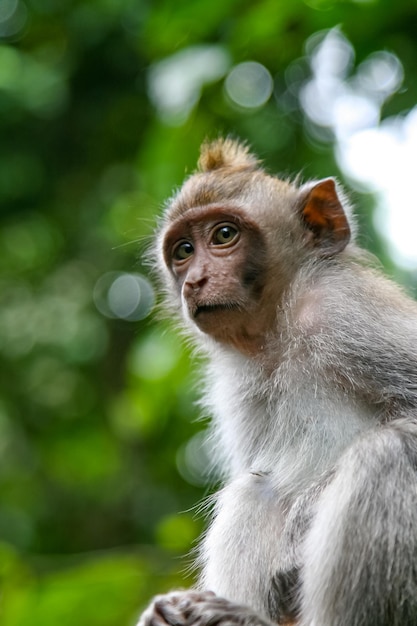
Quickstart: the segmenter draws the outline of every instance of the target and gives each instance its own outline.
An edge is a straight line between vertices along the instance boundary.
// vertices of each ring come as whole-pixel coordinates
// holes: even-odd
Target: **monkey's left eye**
[[[236,240],[239,235],[239,231],[235,227],[230,224],[223,224],[215,230],[213,235],[212,240],[213,245],[225,245],[230,244]]]

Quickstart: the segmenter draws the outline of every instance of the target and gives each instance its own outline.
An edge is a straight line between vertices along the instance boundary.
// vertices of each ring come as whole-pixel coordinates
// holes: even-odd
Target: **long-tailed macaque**
[[[157,238],[157,254],[169,307],[178,314],[187,332],[207,355],[207,375],[202,385],[205,404],[213,418],[213,453],[223,469],[225,485],[217,496],[210,527],[202,541],[199,560],[201,575],[197,589],[158,596],[142,616],[140,626],[205,626],[289,624],[300,626],[417,626],[417,305],[370,264],[366,254],[355,243],[355,224],[350,207],[333,178],[299,185],[268,175],[244,145],[226,138],[203,146],[198,171],[189,178],[168,205]]]

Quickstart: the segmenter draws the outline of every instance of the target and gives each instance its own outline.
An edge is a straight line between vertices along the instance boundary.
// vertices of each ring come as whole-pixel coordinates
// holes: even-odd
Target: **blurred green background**
[[[359,101],[345,100],[353,93],[372,103],[378,119],[408,114],[417,103],[417,2],[413,0],[152,0],[0,0],[0,586],[0,623],[5,626],[131,626],[152,594],[192,582],[187,555],[205,523],[193,508],[212,489],[195,406],[195,368],[177,335],[150,313],[155,296],[143,256],[163,202],[195,166],[201,140],[229,132],[248,141],[271,170],[286,174],[302,170],[304,178],[336,175],[354,189],[353,198],[359,206],[363,242],[380,256],[390,272],[414,287],[415,273],[398,269],[390,259],[372,216],[376,200],[366,185],[343,172],[338,152],[343,142],[343,122],[357,113],[356,127],[367,122]],[[343,95],[346,110],[339,122],[325,116],[334,93]],[[307,90],[315,84],[317,99]]]

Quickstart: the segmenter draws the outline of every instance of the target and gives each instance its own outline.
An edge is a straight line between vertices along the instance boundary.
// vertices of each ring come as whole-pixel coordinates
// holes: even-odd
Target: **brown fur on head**
[[[221,138],[210,142],[206,142],[202,145],[198,165],[199,171],[206,172],[226,167],[228,168],[253,170],[259,167],[259,160],[251,153],[246,145],[229,138]]]
[[[294,196],[295,190],[291,184],[269,175],[262,168],[259,160],[251,153],[246,145],[230,138],[225,138],[203,143],[201,150],[197,171],[188,178],[178,193],[171,199],[165,217],[170,222],[181,216],[193,207],[204,206],[212,204],[228,204],[245,205],[247,209],[256,208],[257,218],[263,212],[263,206],[268,214],[268,220],[270,224],[271,202],[275,204],[277,195],[287,195]]]

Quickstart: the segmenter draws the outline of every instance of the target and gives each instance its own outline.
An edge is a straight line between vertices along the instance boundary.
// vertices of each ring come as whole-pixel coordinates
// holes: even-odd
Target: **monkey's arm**
[[[340,459],[334,477],[320,495],[304,547],[304,567],[302,585],[302,626],[317,624],[321,626],[349,626],[367,624],[382,626],[414,626],[417,622],[417,527],[415,521],[417,509],[417,427],[416,421],[399,419],[393,423],[371,430],[350,447]]]
[[[137,626],[215,626],[221,623],[222,626],[272,626],[273,623],[259,616],[249,608],[233,603],[210,592],[202,592],[190,590],[172,592],[165,595],[156,596],[150,605],[142,615]]]

